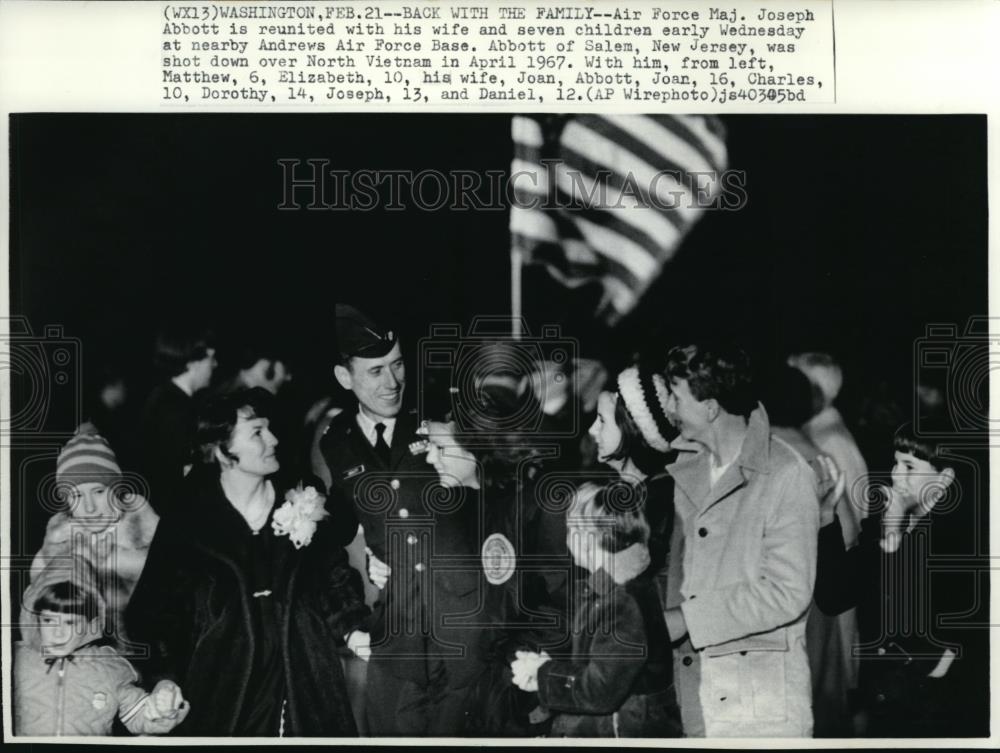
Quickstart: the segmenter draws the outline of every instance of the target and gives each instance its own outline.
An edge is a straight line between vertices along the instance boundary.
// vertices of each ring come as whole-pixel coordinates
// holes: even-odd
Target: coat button
[[[409,534],[406,539],[407,544],[412,546],[416,544],[418,540],[416,536],[412,534]]]
[[[708,532],[707,528],[701,527],[698,531],[698,535],[703,538],[707,536]]]
[[[398,490],[400,487],[400,481],[397,479],[392,479],[390,483],[391,488],[394,490]]]
[[[415,568],[416,572],[423,572],[425,569],[425,565],[422,563],[416,563]]]
[[[885,695],[881,693],[879,693],[875,696],[875,700],[879,703],[884,703],[886,699]]]
[[[689,656],[685,656],[682,660],[682,664],[685,666],[689,666],[693,663],[693,659]]]
[[[405,519],[409,517],[409,511],[405,508],[401,508],[398,512],[399,517]]]

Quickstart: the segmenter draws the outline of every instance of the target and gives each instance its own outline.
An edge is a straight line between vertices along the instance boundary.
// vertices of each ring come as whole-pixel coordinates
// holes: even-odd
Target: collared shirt
[[[720,465],[715,464],[714,456],[710,459],[709,468],[710,487],[715,487],[715,485],[725,473],[733,464],[735,462],[736,458],[727,463]]]
[[[382,418],[376,421],[371,418],[363,411],[359,409],[357,416],[357,423],[370,445],[374,447],[377,440],[376,424],[381,423],[385,425],[385,429],[383,434],[386,444],[391,447],[396,418]]]

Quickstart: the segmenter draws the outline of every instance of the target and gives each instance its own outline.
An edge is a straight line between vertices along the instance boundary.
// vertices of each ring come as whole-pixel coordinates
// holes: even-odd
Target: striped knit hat
[[[617,378],[618,391],[629,413],[649,446],[660,452],[667,452],[670,448],[668,437],[673,437],[676,433],[667,418],[666,410],[668,391],[664,378],[660,374],[641,370],[635,365],[621,372]]]
[[[107,441],[97,433],[96,427],[86,422],[78,428],[76,434],[64,447],[58,456],[56,476],[59,484],[101,483],[111,485],[121,480],[122,474],[115,455]]]

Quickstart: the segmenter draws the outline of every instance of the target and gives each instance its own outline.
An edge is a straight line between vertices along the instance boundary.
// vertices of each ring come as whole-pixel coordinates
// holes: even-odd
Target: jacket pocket
[[[707,720],[735,723],[784,722],[787,718],[786,658],[789,652],[773,649],[740,650],[717,656],[703,656],[700,698]]]
[[[706,647],[703,654],[708,657],[719,657],[731,654],[761,651],[784,652],[789,651],[789,640],[787,628],[779,628],[770,632],[749,636],[724,643]]]

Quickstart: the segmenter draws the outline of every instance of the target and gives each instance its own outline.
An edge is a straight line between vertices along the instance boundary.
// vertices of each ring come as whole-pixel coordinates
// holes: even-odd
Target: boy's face
[[[97,482],[86,482],[70,487],[68,495],[68,505],[71,516],[76,520],[89,525],[106,526],[119,518],[120,513],[112,504],[110,490],[105,484]]]
[[[929,462],[906,452],[898,451],[894,453],[895,463],[891,472],[893,490],[902,495],[907,512],[919,507],[928,510],[938,502],[953,479],[953,472],[948,469],[940,471]]]
[[[666,410],[668,418],[678,431],[682,439],[690,441],[700,441],[704,436],[709,425],[707,401],[700,401],[694,396],[686,379],[676,379],[668,383],[668,396]]]
[[[71,654],[78,648],[94,639],[95,635],[95,620],[88,621],[82,616],[70,613],[57,612],[50,610],[42,610],[39,616],[39,627],[42,655],[59,657]]]

